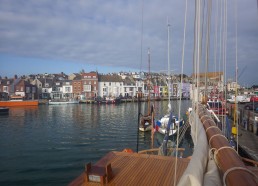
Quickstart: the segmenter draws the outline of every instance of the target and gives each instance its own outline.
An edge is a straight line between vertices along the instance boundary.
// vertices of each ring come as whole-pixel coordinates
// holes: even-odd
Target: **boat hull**
[[[150,125],[146,127],[139,127],[139,131],[144,132],[151,131],[152,130],[152,126]]]
[[[167,132],[165,128],[159,128],[158,131],[159,133],[165,135]],[[175,134],[176,134],[177,130],[175,129],[170,129],[169,134],[169,136],[171,136]]]
[[[156,131],[164,135],[167,134],[167,127],[169,120],[169,115],[165,115],[165,116],[161,118],[161,119],[156,122],[156,126],[155,127]],[[171,136],[177,133],[178,128],[183,127],[181,126],[185,123],[184,122],[183,120],[178,121],[175,116],[173,116],[173,120],[170,127],[169,126],[170,130],[169,128],[169,134],[167,135]]]
[[[38,106],[38,100],[33,100],[35,101],[0,101],[0,107],[8,107],[23,106]]]
[[[145,132],[147,131],[151,131],[153,126],[152,124],[152,120],[151,116],[147,115],[146,116],[142,116],[140,119],[139,127],[139,131]]]
[[[0,107],[0,115],[4,115],[9,113],[9,108],[5,107]]]
[[[68,102],[64,101],[51,101],[50,100],[49,105],[59,105],[72,104],[77,104],[80,102],[76,101],[66,101]]]

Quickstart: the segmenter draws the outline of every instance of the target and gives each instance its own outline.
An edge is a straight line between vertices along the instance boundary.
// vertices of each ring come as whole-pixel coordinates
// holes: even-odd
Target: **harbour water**
[[[37,107],[22,107],[10,108],[9,115],[0,116],[0,129],[1,133],[0,138],[0,185],[66,185],[83,171],[85,163],[97,161],[109,151],[121,151],[125,148],[130,148],[135,151],[137,146],[137,137],[138,103],[125,103],[117,105],[91,105],[81,104],[59,105],[41,105]],[[151,132],[147,133],[139,133],[139,150],[148,149],[151,147]],[[156,118],[161,117],[167,110],[168,101],[160,101],[154,103],[155,112]],[[184,115],[190,103],[189,99],[182,102],[182,113]],[[190,144],[189,140],[184,140],[183,147],[187,148],[186,154],[190,154],[192,150],[188,148]],[[178,101],[172,101],[172,107],[175,114],[178,114]],[[160,139],[155,138],[154,143],[156,147],[161,143]],[[146,109],[147,104],[142,102],[142,110]]]

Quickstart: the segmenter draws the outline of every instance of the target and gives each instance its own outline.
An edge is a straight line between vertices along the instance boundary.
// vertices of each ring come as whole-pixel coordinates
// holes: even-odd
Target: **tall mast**
[[[170,96],[171,98],[170,91],[170,82],[171,84],[170,79],[170,51],[169,53],[170,49],[169,36],[170,36],[169,32],[170,26],[168,19],[167,22],[167,27],[168,41],[168,94],[169,98],[168,101],[169,99],[168,108],[169,113],[171,109],[171,105]]]
[[[147,85],[148,91],[148,114],[150,114],[150,48],[148,48],[148,66],[149,70],[148,79],[148,87]]]

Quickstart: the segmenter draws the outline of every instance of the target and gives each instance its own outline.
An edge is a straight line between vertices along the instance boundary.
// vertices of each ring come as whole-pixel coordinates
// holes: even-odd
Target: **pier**
[[[258,161],[258,129],[257,131],[258,123],[258,113],[256,113],[251,110],[246,110],[243,105],[239,105],[237,115],[238,113],[238,124],[239,122],[238,129],[238,142],[241,150],[245,152],[250,159],[252,159],[256,161]],[[234,114],[234,104],[229,104],[229,118],[230,116],[232,120],[234,117],[233,112]]]

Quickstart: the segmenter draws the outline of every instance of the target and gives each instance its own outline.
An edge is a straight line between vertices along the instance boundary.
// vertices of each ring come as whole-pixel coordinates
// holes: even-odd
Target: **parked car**
[[[246,107],[243,107],[247,110],[254,110],[258,107],[258,103],[254,102],[255,103],[250,103],[244,106]]]
[[[258,102],[258,96],[251,96],[250,101],[251,102]]]
[[[248,96],[243,95],[239,95],[237,96],[231,95],[229,99],[227,99],[227,102],[233,103],[237,102],[235,103],[249,103],[250,102],[250,98],[246,97]]]

